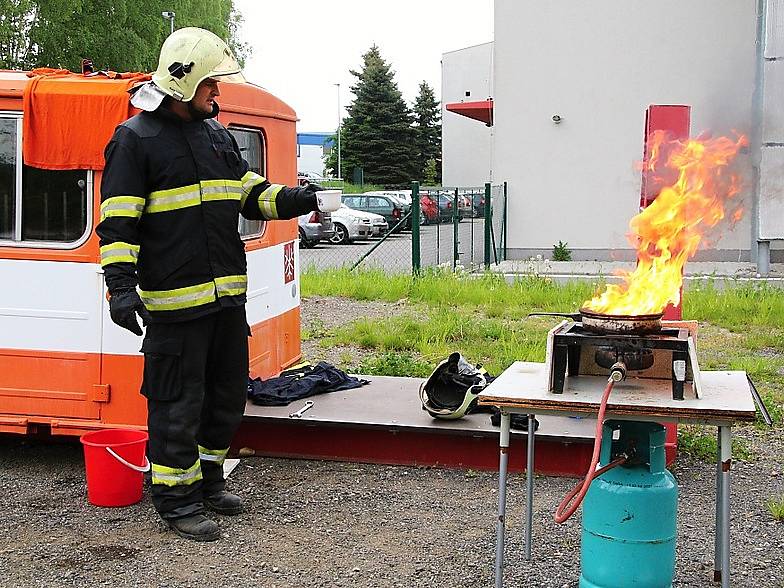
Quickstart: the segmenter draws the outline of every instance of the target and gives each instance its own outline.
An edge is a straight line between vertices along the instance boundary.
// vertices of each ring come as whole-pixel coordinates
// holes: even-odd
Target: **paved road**
[[[379,237],[367,241],[361,241],[346,245],[334,245],[324,242],[311,249],[300,249],[300,264],[303,269],[313,266],[319,268],[350,267],[380,241]],[[360,267],[370,267],[396,271],[411,271],[412,255],[411,231],[392,235],[374,250],[362,263]],[[452,224],[421,226],[421,267],[428,267],[446,263],[452,265],[454,257],[454,230]],[[483,263],[484,239],[484,220],[480,218],[463,220],[458,226],[458,242],[459,260],[466,268]]]

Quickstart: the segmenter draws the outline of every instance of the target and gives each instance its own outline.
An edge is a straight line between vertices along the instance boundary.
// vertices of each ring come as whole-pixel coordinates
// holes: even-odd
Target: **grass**
[[[531,311],[574,311],[602,285],[578,281],[559,285],[543,277],[523,276],[510,283],[497,275],[467,275],[438,270],[425,271],[417,278],[404,274],[389,274],[379,270],[349,271],[345,269],[319,271],[309,267],[302,275],[302,296],[319,295],[402,303],[396,313],[384,321],[361,318],[328,332],[317,324],[304,336],[320,338],[323,345],[359,346],[372,353],[361,363],[360,372],[383,375],[427,376],[439,361],[453,351],[460,351],[471,363],[483,365],[492,375],[497,375],[516,360],[543,361],[547,331],[560,319],[545,317],[526,318]],[[784,417],[784,291],[773,287],[731,283],[716,284],[710,281],[686,291],[683,315],[700,321],[697,340],[701,368],[705,370],[744,370],[752,378],[772,417],[779,435]],[[715,436],[696,426],[683,426],[679,428],[680,450],[699,459],[715,461],[716,443]],[[751,451],[740,438],[733,439],[733,455],[739,459],[752,459]],[[765,428],[760,419],[755,426]]]
[[[679,425],[678,432],[678,452],[706,462],[716,462],[718,458],[717,452],[718,446],[715,432],[715,428],[689,424],[687,425]],[[732,440],[732,459],[747,461],[753,458],[752,452],[744,439],[734,436]]]
[[[366,192],[384,190],[383,186],[371,184],[360,185],[356,185],[340,180],[325,180],[319,182],[319,185],[324,188],[335,189],[341,189],[345,194],[364,193]]]

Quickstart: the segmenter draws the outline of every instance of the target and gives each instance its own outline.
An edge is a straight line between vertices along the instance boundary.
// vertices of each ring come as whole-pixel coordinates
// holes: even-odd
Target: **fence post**
[[[491,242],[492,220],[491,195],[491,185],[489,182],[485,184],[484,219],[484,260],[485,270],[489,270],[491,259]]]
[[[507,239],[508,235],[507,228],[508,195],[507,186],[507,181],[504,181],[503,186],[504,203],[503,218],[503,228],[502,253],[501,258],[504,262],[507,258]]]
[[[453,211],[453,271],[455,270],[459,259],[459,246],[458,248],[459,240],[459,195],[458,188],[455,188],[454,194]]]
[[[420,228],[420,210],[419,181],[412,181],[412,205],[411,209],[412,219],[412,270],[414,275],[418,275],[421,269]]]

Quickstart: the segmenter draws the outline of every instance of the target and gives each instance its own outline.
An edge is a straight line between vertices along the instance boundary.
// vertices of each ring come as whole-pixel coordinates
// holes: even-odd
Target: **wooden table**
[[[686,422],[717,426],[718,454],[716,480],[716,510],[714,580],[721,581],[722,588],[730,588],[730,499],[731,427],[734,422],[744,421],[749,422],[755,420],[755,406],[746,374],[741,371],[702,371],[700,400],[696,398],[691,385],[687,383],[684,390],[685,400],[672,400],[671,381],[631,378],[615,384],[607,405],[606,418],[617,420]],[[495,587],[502,588],[503,582],[507,472],[509,448],[511,413],[529,414],[526,478],[526,520],[525,539],[526,559],[531,560],[535,415],[558,415],[575,416],[598,413],[601,396],[608,379],[600,376],[582,376],[567,378],[563,395],[548,391],[548,376],[543,363],[515,362],[487,387],[479,397],[479,404],[498,406],[502,412],[500,435],[499,492],[495,570]]]

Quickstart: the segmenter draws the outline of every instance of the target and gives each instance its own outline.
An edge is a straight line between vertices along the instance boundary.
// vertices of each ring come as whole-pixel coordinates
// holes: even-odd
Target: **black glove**
[[[315,193],[315,192],[324,190],[325,189],[318,184],[312,182],[308,182],[303,186],[307,192],[310,192]]]
[[[115,324],[130,331],[140,337],[143,333],[136,317],[136,313],[140,316],[145,325],[150,321],[151,317],[139,296],[136,290],[121,290],[110,294],[109,303],[111,318]]]

